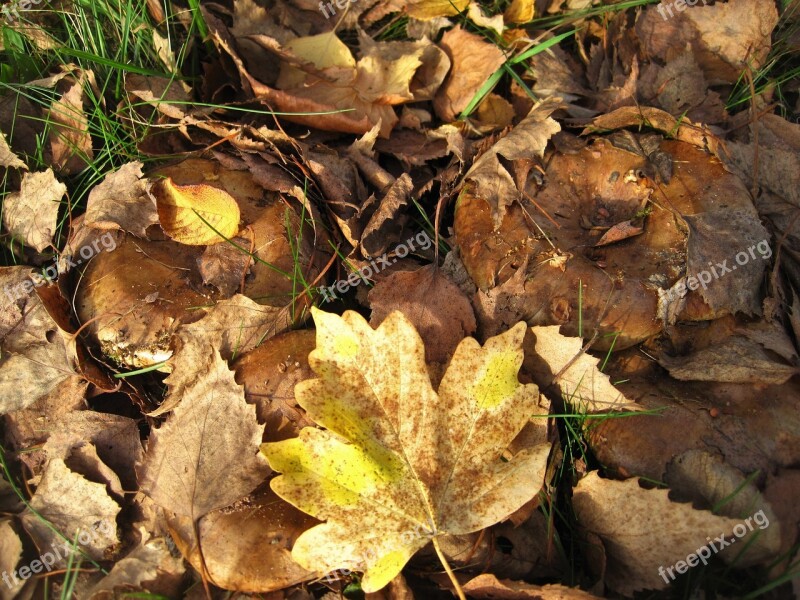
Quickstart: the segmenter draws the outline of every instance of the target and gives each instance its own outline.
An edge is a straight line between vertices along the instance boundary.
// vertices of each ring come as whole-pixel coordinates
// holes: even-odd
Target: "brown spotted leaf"
[[[322,573],[341,568],[365,571],[362,587],[368,593],[384,587],[398,574],[414,553],[440,534],[471,534],[504,519],[536,495],[542,483],[549,443],[521,444],[508,461],[501,457],[535,411],[539,394],[535,384],[520,385],[517,376],[523,358],[522,343],[526,328],[521,322],[505,333],[489,339],[483,346],[470,337],[460,343],[436,392],[433,388],[426,368],[423,343],[413,326],[401,312],[392,312],[375,331],[358,313],[347,311],[342,317],[312,308],[317,330],[317,347],[308,358],[318,378],[304,381],[296,386],[296,398],[312,419],[327,429],[304,428],[298,438],[262,445],[262,451],[281,475],[270,482],[273,490],[281,497],[325,523],[304,532],[293,546],[292,557],[304,568]]]

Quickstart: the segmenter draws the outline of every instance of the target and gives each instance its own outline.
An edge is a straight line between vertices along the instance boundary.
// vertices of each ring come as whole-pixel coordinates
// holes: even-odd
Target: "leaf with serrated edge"
[[[317,329],[317,346],[308,359],[318,378],[302,382],[296,386],[296,399],[313,420],[328,430],[305,428],[299,438],[261,445],[273,469],[283,474],[271,481],[274,492],[304,511],[326,522],[300,535],[291,556],[306,569],[323,572],[344,568],[364,571],[363,591],[374,592],[393,580],[413,554],[437,535],[471,533],[501,521],[533,497],[540,488],[550,447],[548,443],[525,447],[505,463],[500,457],[537,408],[538,387],[518,383],[517,374],[523,359],[522,342],[526,328],[524,322],[481,345],[467,337],[458,347],[436,393],[432,388],[425,364],[423,342],[403,313],[393,311],[375,331],[358,313],[347,311],[342,317],[312,309]]]
[[[208,245],[222,242],[235,236],[239,229],[240,211],[236,200],[226,191],[207,184],[185,185],[176,185],[170,177],[156,182],[152,187],[151,192],[155,198],[160,223],[165,232],[174,240],[187,245]]]
[[[152,500],[165,509],[197,520],[212,510],[224,507],[255,489],[266,477],[268,470],[264,460],[256,451],[263,435],[263,426],[258,424],[254,405],[246,404],[243,387],[235,382],[234,375],[216,349],[211,349],[205,361],[198,364],[194,383],[186,387],[183,400],[163,425],[151,433],[147,453],[138,470],[140,487]]]
[[[558,385],[565,400],[590,412],[609,410],[640,410],[639,406],[629,399],[612,384],[608,376],[600,371],[598,359],[582,351],[583,345],[583,338],[563,336],[559,331],[559,326],[537,326],[530,329],[535,339],[531,364],[526,365],[537,382],[543,386],[554,383]],[[551,380],[558,374],[556,382]]]
[[[632,596],[635,591],[646,589],[660,590],[667,587],[669,574],[666,570],[708,544],[717,536],[724,535],[726,540],[733,539],[732,530],[743,521],[715,515],[709,511],[694,509],[691,503],[678,503],[670,500],[666,489],[645,489],[640,487],[636,478],[620,481],[602,479],[593,471],[578,483],[573,495],[573,502],[577,519],[582,528],[597,535],[602,539],[608,558],[606,582],[610,588],[626,596]],[[735,547],[748,543],[750,537],[758,533],[758,528],[737,540]],[[659,573],[659,567],[664,567],[665,576]]]

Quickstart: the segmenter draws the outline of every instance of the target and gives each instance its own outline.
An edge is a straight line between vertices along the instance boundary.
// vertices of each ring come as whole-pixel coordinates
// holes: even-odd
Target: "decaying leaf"
[[[85,218],[85,225],[100,230],[121,229],[142,238],[146,238],[146,228],[158,222],[158,215],[154,201],[147,193],[147,183],[143,179],[142,162],[133,162],[125,165],[115,172],[107,174],[102,182],[91,190],[89,195]]]
[[[667,489],[642,489],[635,478],[624,481],[601,479],[596,472],[590,472],[575,488],[573,500],[578,522],[586,531],[596,534],[602,539],[609,561],[606,573],[606,584],[618,592],[629,596],[637,591],[646,589],[661,590],[670,582],[668,568],[677,576],[674,565],[683,560],[682,572],[687,570],[687,556],[694,554],[694,565],[701,565],[697,552],[709,545],[709,538],[722,535],[728,541],[734,539],[745,545],[759,529],[753,528],[743,536],[733,536],[734,527],[742,526],[742,520],[719,516],[708,511],[695,509],[690,505],[670,501]],[[707,561],[713,554],[709,546],[703,553]]]
[[[475,94],[491,75],[503,64],[505,57],[498,47],[482,38],[459,27],[456,27],[443,35],[440,45],[447,53],[451,62],[451,70],[434,99],[434,107],[438,115],[446,122],[454,121],[458,115],[468,104]],[[455,6],[448,0],[448,6]]]
[[[507,206],[520,197],[525,189],[519,189],[513,177],[501,160],[513,161],[519,159],[541,158],[550,137],[562,128],[550,115],[560,106],[560,100],[556,99],[535,106],[529,113],[512,131],[502,138],[476,161],[465,176],[465,180],[472,182],[474,186],[474,193],[484,199],[490,206],[495,227],[499,226],[505,214]]]
[[[744,550],[734,547],[722,549],[719,554],[723,560],[740,568],[762,563],[777,555],[781,545],[782,527],[772,507],[758,490],[754,482],[739,470],[726,463],[720,456],[703,450],[691,449],[677,457],[669,464],[664,477],[671,491],[704,506],[715,507],[716,514],[740,520],[745,519],[757,513],[756,524],[759,531],[755,540]]]
[[[5,518],[0,523],[0,567],[3,573],[13,572],[17,569],[17,564],[22,556],[23,548],[20,538],[12,526],[12,520]],[[4,586],[0,587],[0,599],[5,600],[12,600],[19,591],[23,584],[19,579],[15,582],[9,580],[6,587]]]
[[[169,531],[186,560],[199,571],[205,571],[214,584],[224,589],[260,593],[275,591],[312,579],[314,575],[292,560],[291,549],[299,535],[319,522],[287,503],[264,485],[251,494],[222,509],[213,511],[202,518],[196,526],[189,518],[177,516],[168,518]],[[198,545],[197,532],[201,538]]]
[[[0,268],[0,281],[6,294],[0,316],[0,414],[22,409],[46,396],[67,380],[78,379],[74,343],[67,340],[68,334],[62,330],[48,313],[44,305],[35,292],[30,269],[23,267]]]
[[[41,252],[51,245],[56,228],[60,202],[67,190],[66,186],[55,178],[52,169],[37,173],[24,173],[22,180],[20,192],[13,192],[4,198],[2,216],[3,224],[10,233],[26,244]]]
[[[595,600],[599,597],[577,588],[572,588],[556,584],[540,586],[518,581],[500,580],[492,574],[483,574],[471,580],[464,585],[464,590],[470,597],[480,600]]]
[[[667,369],[672,377],[681,380],[730,382],[735,383],[783,384],[800,371],[800,367],[787,363],[756,341],[744,335],[733,335],[718,344],[697,351],[689,355],[676,357],[664,356],[659,359],[659,363]]]
[[[273,337],[269,341],[239,357],[233,365],[236,381],[244,386],[246,400],[255,406],[259,423],[265,423],[264,442],[278,441],[296,437],[302,428],[315,425],[306,416],[304,410],[296,403],[294,389],[297,383],[314,376],[308,363],[308,355],[315,347],[315,332],[311,330],[293,330]]]
[[[158,504],[168,510],[197,520],[212,510],[226,506],[253,490],[266,477],[268,470],[264,460],[257,452],[264,428],[258,425],[254,407],[246,403],[242,387],[235,382],[233,374],[216,350],[211,349],[211,358],[203,371],[193,373],[194,381],[187,387],[182,401],[163,425],[152,433],[144,460],[137,470],[140,488]]]
[[[312,419],[328,430],[305,428],[297,439],[262,445],[262,451],[280,476],[270,482],[277,494],[310,514],[327,522],[300,535],[292,551],[293,558],[307,569],[324,573],[341,567],[365,572],[361,587],[367,592],[379,590],[395,577],[415,552],[443,533],[460,534],[474,532],[502,520],[534,496],[542,483],[549,447],[547,443],[522,448],[506,463],[500,457],[534,412],[539,395],[535,385],[521,385],[516,378],[522,359],[523,324],[487,341],[483,347],[469,337],[461,342],[436,393],[425,368],[423,343],[403,313],[394,312],[374,331],[358,313],[348,311],[341,317],[314,309],[318,346],[308,359],[318,378],[298,384],[295,395]]]
[[[82,72],[77,80],[72,77],[64,79],[70,84],[59,100],[55,101],[49,110],[48,117],[52,124],[50,140],[53,164],[58,172],[65,175],[78,173],[86,168],[94,156],[92,141],[88,126],[88,120],[83,108],[84,100],[84,86],[94,81],[94,75],[90,72]]]
[[[123,558],[116,562],[107,575],[91,588],[86,597],[90,600],[110,600],[119,597],[120,593],[135,591],[145,592],[149,594],[171,597],[178,595],[185,570],[182,559],[172,556],[163,538],[155,538],[135,548]]]
[[[106,484],[94,482],[71,470],[63,460],[55,457],[48,462],[36,491],[30,502],[30,506],[22,516],[22,523],[35,542],[41,552],[50,551],[57,546],[61,549],[60,556],[53,563],[63,569],[72,552],[85,554],[96,560],[110,558],[118,544],[116,517],[120,511],[120,506],[107,494]]]
[[[261,305],[244,296],[238,294],[230,299],[219,302],[205,317],[194,323],[182,326],[177,332],[176,350],[170,364],[172,372],[165,381],[169,386],[169,393],[162,404],[149,415],[156,416],[164,414],[173,408],[185,396],[185,390],[195,382],[197,369],[207,364],[211,356],[210,349],[216,349],[225,360],[232,360],[254,348],[264,340],[289,328],[292,322],[291,310],[287,307],[277,308]]]
[[[150,192],[155,196],[160,225],[172,239],[187,245],[203,245],[219,243],[235,236],[239,229],[240,210],[236,200],[224,190],[208,184],[184,185],[175,184],[171,177],[156,181]]]

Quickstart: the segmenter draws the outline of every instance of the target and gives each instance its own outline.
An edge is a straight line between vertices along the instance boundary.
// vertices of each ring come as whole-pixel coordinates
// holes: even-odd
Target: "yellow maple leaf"
[[[341,569],[364,571],[362,587],[365,592],[377,591],[393,579],[416,551],[432,540],[441,559],[436,537],[443,534],[459,535],[481,530],[507,517],[535,495],[541,487],[550,446],[546,443],[521,447],[509,461],[500,458],[537,409],[538,387],[519,383],[517,375],[523,359],[522,342],[527,327],[523,322],[482,345],[468,337],[459,344],[437,391],[433,390],[425,363],[423,341],[403,313],[393,311],[375,331],[358,313],[347,311],[342,317],[312,308],[317,330],[317,344],[308,361],[318,377],[296,385],[296,399],[314,421],[327,429],[304,428],[298,438],[262,445],[261,449],[273,469],[283,474],[271,481],[273,491],[302,510],[325,522],[300,535],[291,554],[302,567],[320,573]]]
[[[155,197],[160,224],[166,234],[176,241],[189,245],[207,245],[219,243],[235,236],[239,230],[240,209],[235,199],[224,190],[207,184],[185,185],[175,184],[170,177],[158,181],[152,186],[151,193]]]

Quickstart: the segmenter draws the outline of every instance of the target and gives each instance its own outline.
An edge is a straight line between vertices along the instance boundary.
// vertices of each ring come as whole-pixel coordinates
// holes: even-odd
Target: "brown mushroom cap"
[[[112,252],[99,253],[87,265],[79,281],[75,296],[78,317],[99,342],[104,353],[120,363],[135,367],[150,366],[170,357],[169,341],[178,325],[195,321],[203,316],[203,308],[231,295],[203,282],[199,266],[207,247],[188,246],[165,238],[159,231],[146,240],[127,235]],[[250,251],[258,258],[250,264],[244,282],[244,294],[263,305],[283,306],[299,301],[295,315],[304,314],[302,308],[310,302],[298,277],[300,272],[309,285],[320,272],[315,255],[314,239],[306,220],[277,194],[265,190],[257,185],[248,171],[228,171],[217,162],[203,159],[190,159],[180,163],[156,170],[149,178],[170,177],[179,185],[204,183],[224,189],[236,199],[242,215],[242,225],[237,242],[246,252],[239,251],[223,241],[212,248],[241,253],[244,264]]]
[[[549,157],[542,187],[530,181],[525,192],[541,209],[525,198],[509,207],[498,229],[494,229],[490,206],[465,186],[455,210],[454,234],[466,269],[480,289],[477,310],[484,335],[493,335],[520,318],[532,325],[562,325],[565,335],[578,335],[581,314],[584,334],[600,333],[596,348],[609,348],[617,332],[616,348],[626,348],[662,331],[663,323],[658,317],[659,289],[667,290],[686,272],[688,228],[682,216],[711,212],[740,210],[755,213],[747,190],[736,176],[727,172],[716,158],[683,141],[664,141],[660,148],[673,159],[673,175],[668,185],[640,176],[647,168],[647,158],[616,147],[602,137],[582,149],[568,153],[555,152]],[[680,319],[706,320],[726,313],[711,310],[700,295],[690,291]],[[607,245],[595,246],[608,229],[629,219],[642,224],[643,233]],[[579,281],[583,288],[579,306]]]

